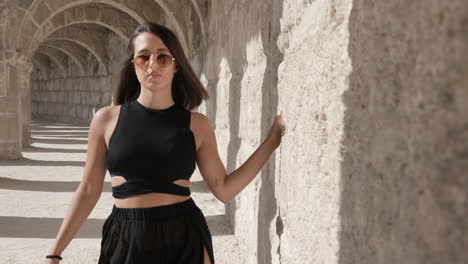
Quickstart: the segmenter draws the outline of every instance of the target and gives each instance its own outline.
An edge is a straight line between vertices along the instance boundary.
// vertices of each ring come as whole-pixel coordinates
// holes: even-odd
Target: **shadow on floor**
[[[45,139],[41,138],[31,137],[31,143],[35,143],[52,144],[61,144],[65,145],[74,144],[85,144],[85,146],[88,142],[88,140],[86,139],[53,139],[49,138]]]
[[[22,180],[5,177],[0,177],[0,189],[4,189],[22,191],[28,191],[51,192],[75,192],[77,189],[80,183],[79,181],[40,181]],[[192,182],[192,186],[190,188],[191,192],[204,193],[210,192],[207,184],[203,181],[195,181],[197,182]],[[111,182],[105,182],[103,187],[103,191],[108,193],[112,192],[111,186]]]
[[[9,228],[0,228],[0,237],[5,238],[55,238],[60,226],[63,222],[63,218],[20,217],[10,216],[0,216],[0,226]],[[102,229],[105,219],[88,218],[80,228],[79,232],[73,238],[101,238]],[[233,235],[233,231],[227,224],[226,215],[205,216],[212,236],[218,236]]]
[[[70,149],[52,148],[48,148],[32,146],[27,146],[29,147],[25,147],[22,151],[24,153],[85,153],[88,151],[85,149]]]
[[[86,162],[80,161],[57,161],[39,160],[35,160],[23,157],[23,158],[16,160],[1,160],[0,162],[0,166],[73,166],[84,167],[85,163]]]

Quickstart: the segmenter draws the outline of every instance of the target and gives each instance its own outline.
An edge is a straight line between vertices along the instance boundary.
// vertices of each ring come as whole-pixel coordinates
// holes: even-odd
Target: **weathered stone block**
[[[80,104],[81,100],[81,92],[75,91],[77,92],[72,92],[73,96],[73,103],[76,104]]]
[[[22,157],[19,140],[15,142],[0,142],[0,160],[7,159],[7,160],[12,159],[18,159]]]
[[[31,103],[31,112],[35,114],[38,112],[38,106],[37,102],[32,101],[34,102]]]
[[[32,0],[18,0],[17,2],[19,7],[20,7],[24,9],[28,9],[31,4],[34,1]]]
[[[39,2],[39,3],[36,8],[32,13],[32,15],[37,23],[40,24],[42,24],[45,19],[49,16],[51,12],[44,2]]]
[[[13,66],[9,64],[8,63],[6,67],[8,76],[6,84],[8,85],[6,95],[9,96],[14,96],[18,95],[19,90],[18,92],[17,72],[16,67]]]
[[[61,12],[57,14],[50,20],[50,23],[56,28],[65,24],[65,19],[64,14],[65,13]]]
[[[58,94],[57,92],[50,92],[49,95],[49,100],[53,102],[57,102],[57,98]]]
[[[6,96],[7,94],[7,87],[8,81],[7,77],[6,64],[1,62],[0,63],[0,96]]]
[[[83,109],[82,105],[77,104],[75,110],[76,110],[75,113],[74,117],[80,117],[82,112],[82,107]]]
[[[89,106],[85,105],[84,105],[81,110],[82,110],[80,117],[81,119],[86,120],[88,118]]]
[[[26,37],[26,36],[28,37],[23,39],[27,39],[31,40],[31,39],[34,35],[38,28],[35,24],[34,22],[33,22],[29,19],[27,19],[24,24],[22,29],[21,34]]]
[[[109,92],[104,92],[101,98],[101,103],[104,105],[110,105],[111,103],[111,93]]]
[[[37,103],[38,109],[37,113],[40,115],[44,114],[44,103],[40,102],[42,103],[38,103],[38,105]]]
[[[89,21],[97,20],[101,15],[101,8],[100,8],[96,6],[87,6],[85,12],[85,19]]]
[[[99,77],[94,80],[93,81],[94,90],[97,91],[104,91],[108,89],[107,86],[108,82],[106,78],[107,77]]]
[[[5,141],[17,140],[18,134],[19,133],[18,126],[17,116],[16,113],[7,113],[9,114],[4,114],[0,115],[0,127],[3,129],[0,129],[0,139],[7,140]]]
[[[10,96],[3,96],[5,97],[0,97],[0,113],[15,113],[19,110],[17,110],[17,106],[16,97]]]

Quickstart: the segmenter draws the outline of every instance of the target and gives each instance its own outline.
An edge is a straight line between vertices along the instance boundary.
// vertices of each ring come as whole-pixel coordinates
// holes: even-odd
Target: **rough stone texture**
[[[300,263],[306,259],[312,263],[465,263],[467,258],[467,191],[467,120],[463,117],[467,110],[467,33],[467,3],[460,1],[453,1],[442,4],[436,1],[414,1],[410,3],[398,1],[373,2],[357,1],[316,1],[308,2],[285,1],[279,45],[286,55],[279,71],[279,98],[286,110],[289,132],[281,150],[278,194],[280,217],[278,224],[283,230],[280,240],[280,263]]]
[[[9,54],[15,54],[11,51],[2,51],[0,52],[6,60],[0,61],[0,69],[2,71],[0,82],[0,106],[0,159],[15,159],[21,156],[22,141],[21,132],[22,123],[21,122],[21,110],[20,97],[17,79],[18,70],[15,66],[16,59]]]
[[[43,80],[33,81],[32,87],[32,113],[34,118],[65,121],[75,121],[79,123],[89,123],[89,121],[98,109],[111,103],[110,99],[111,88],[108,86],[110,77],[85,77],[65,79]]]
[[[468,256],[468,191],[468,121],[466,117],[468,110],[468,2],[460,0],[450,1],[418,1],[404,2],[393,0],[389,1],[353,1],[353,8],[349,17],[350,44],[348,50],[352,65],[352,71],[348,78],[349,86],[342,98],[346,108],[344,115],[343,159],[341,163],[341,225],[339,262],[347,263],[466,263]]]
[[[342,100],[343,91],[347,89],[347,80],[351,67],[347,51],[349,37],[348,26],[348,18],[351,6],[350,1],[284,1],[281,22],[281,34],[278,40],[278,46],[284,54],[284,59],[278,70],[278,79],[279,107],[283,112],[288,131],[276,157],[277,166],[276,193],[279,214],[276,219],[276,226],[279,237],[277,259],[276,263],[338,263],[340,216],[340,186],[341,164],[340,149],[344,126],[343,121],[344,106]]]
[[[278,10],[282,10],[280,1],[251,1],[217,2],[213,1],[209,10],[208,39],[206,62],[203,68],[203,79],[212,98],[206,105],[206,115],[211,119],[216,131],[219,152],[229,174],[245,162],[263,140],[271,125],[272,119],[277,110],[276,91],[277,82],[276,71],[282,58],[276,45],[276,39],[279,32]],[[237,196],[227,206],[227,212],[234,227],[236,235],[244,242],[239,245],[242,253],[239,263],[271,263],[270,226],[276,212],[276,204],[274,194],[274,177],[270,172],[272,164],[267,164],[262,172]]]
[[[30,144],[30,123],[31,119],[30,98],[30,87],[31,73],[33,68],[33,64],[31,62],[27,62],[23,56],[17,60],[17,65],[18,73],[21,74],[17,79],[17,84],[20,91],[20,106],[22,133],[22,143],[25,147]]]

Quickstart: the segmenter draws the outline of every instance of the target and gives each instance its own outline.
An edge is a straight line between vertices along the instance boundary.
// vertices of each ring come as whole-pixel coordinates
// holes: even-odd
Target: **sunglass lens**
[[[172,56],[165,54],[159,54],[157,58],[157,62],[160,67],[167,67],[171,65],[172,61]]]
[[[173,58],[171,55],[165,54],[159,54],[157,57],[156,61],[159,67],[167,67],[171,66]],[[139,55],[134,58],[134,62],[140,66],[145,67],[148,65],[151,55]]]
[[[138,56],[134,59],[137,64],[141,66],[145,66],[148,63],[150,56],[146,55],[140,55]]]

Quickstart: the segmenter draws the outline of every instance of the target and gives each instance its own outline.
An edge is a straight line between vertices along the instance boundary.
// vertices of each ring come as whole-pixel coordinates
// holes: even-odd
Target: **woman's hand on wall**
[[[280,114],[275,117],[274,121],[266,140],[267,141],[276,149],[281,143],[282,137],[285,135],[286,129],[282,115],[282,111]]]

